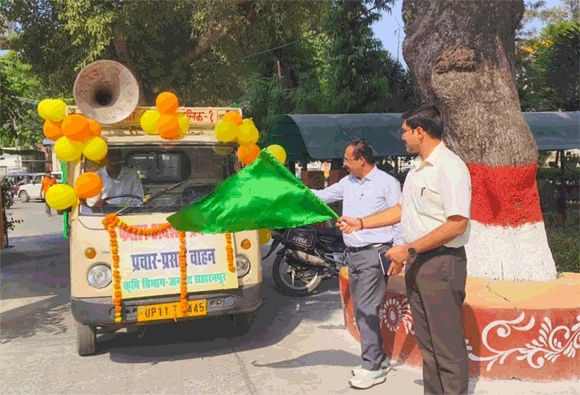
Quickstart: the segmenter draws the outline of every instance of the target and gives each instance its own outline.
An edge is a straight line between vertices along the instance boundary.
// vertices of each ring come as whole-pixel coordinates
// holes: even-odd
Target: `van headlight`
[[[105,264],[96,264],[89,270],[87,276],[89,284],[93,287],[100,289],[104,288],[110,284],[112,279],[112,275],[111,270],[109,266]]]
[[[242,255],[237,255],[236,258],[236,264],[237,278],[241,278],[248,274],[250,270],[250,261],[246,256]]]

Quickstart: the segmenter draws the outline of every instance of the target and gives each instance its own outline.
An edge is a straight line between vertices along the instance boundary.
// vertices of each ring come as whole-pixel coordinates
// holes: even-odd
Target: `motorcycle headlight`
[[[242,255],[237,255],[236,258],[236,264],[237,278],[241,278],[248,274],[250,270],[251,265],[249,260],[246,256]]]
[[[87,276],[89,284],[93,287],[100,289],[104,288],[110,284],[112,279],[112,275],[111,270],[109,266],[104,264],[97,264],[92,267],[88,272]]]

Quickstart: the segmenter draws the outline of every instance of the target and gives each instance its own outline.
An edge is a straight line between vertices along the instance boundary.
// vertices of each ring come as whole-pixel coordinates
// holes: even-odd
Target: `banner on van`
[[[121,289],[123,299],[139,298],[180,293],[180,270],[179,259],[180,243],[177,231],[171,228],[155,236],[134,235],[118,227],[118,251],[120,259]],[[228,263],[225,237],[221,235],[203,235],[190,232],[186,232],[187,258],[187,274],[188,292],[198,292],[231,289],[239,287],[236,273],[228,270]],[[147,225],[131,224],[137,228],[149,226]],[[233,246],[235,252],[235,242]]]
[[[214,192],[197,202],[168,217],[168,221],[177,231],[193,231],[205,233],[221,233],[263,229],[293,228],[338,218],[337,214],[324,203],[285,167],[266,150],[262,150],[259,158],[236,174],[230,177],[217,186]]]

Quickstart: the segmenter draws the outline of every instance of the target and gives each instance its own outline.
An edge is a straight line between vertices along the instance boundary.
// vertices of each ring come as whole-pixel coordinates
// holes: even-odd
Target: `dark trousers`
[[[464,331],[462,323],[462,305],[465,298],[466,268],[465,248],[453,249],[443,247],[418,256],[407,269],[406,278],[406,286],[414,323],[415,334],[423,360],[423,378],[425,394],[446,394],[453,395],[468,394],[468,362],[467,351],[464,340]]]
[[[52,212],[51,214],[51,208],[46,201],[45,199],[45,208],[47,215],[51,216]]]
[[[379,306],[383,300],[387,289],[387,282],[379,263],[379,248],[373,248],[357,252],[349,252],[348,262],[350,291],[352,296],[355,319],[360,333],[361,343],[362,368],[369,370],[379,370],[381,365],[385,358],[380,330],[380,323],[378,315]]]

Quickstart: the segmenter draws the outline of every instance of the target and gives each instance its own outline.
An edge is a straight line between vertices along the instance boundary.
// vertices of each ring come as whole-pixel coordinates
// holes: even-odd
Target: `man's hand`
[[[388,270],[387,275],[391,276],[392,275],[396,275],[400,273],[401,273],[402,270],[405,264],[406,263],[401,262],[391,261],[391,263]]]
[[[349,234],[357,231],[361,229],[360,225],[360,221],[357,219],[352,218],[348,217],[340,217],[337,221],[337,227],[344,233]]]
[[[104,202],[104,199],[99,199],[98,201],[94,203],[91,207],[93,207],[94,208],[103,206]]]
[[[399,245],[401,246],[395,246],[389,249],[386,253],[386,257],[390,259],[393,263],[396,262],[401,264],[402,266],[402,263],[407,261],[411,258],[410,257],[408,249],[408,246],[404,245]]]

